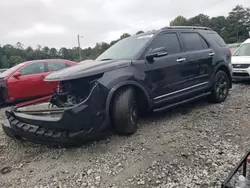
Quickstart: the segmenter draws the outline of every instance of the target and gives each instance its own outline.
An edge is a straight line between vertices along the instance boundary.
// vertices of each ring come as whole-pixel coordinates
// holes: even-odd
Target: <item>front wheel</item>
[[[116,132],[120,134],[131,134],[135,132],[136,132],[137,128],[138,112],[138,102],[136,101],[135,90],[131,87],[122,89],[116,93],[114,99],[112,103],[111,115],[113,124]]]
[[[224,71],[218,71],[215,76],[214,78],[214,82],[213,83],[211,92],[210,101],[216,103],[220,103],[225,101],[228,95],[229,91],[229,85],[230,85],[228,76],[227,75]]]

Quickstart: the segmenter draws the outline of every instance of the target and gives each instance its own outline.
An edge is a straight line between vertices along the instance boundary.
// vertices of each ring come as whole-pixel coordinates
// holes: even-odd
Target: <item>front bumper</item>
[[[3,129],[7,135],[12,137],[19,138],[30,141],[35,143],[51,145],[75,145],[84,143],[90,140],[95,139],[105,130],[109,123],[109,119],[106,115],[106,99],[108,95],[108,89],[99,84],[92,89],[92,90],[86,100],[79,104],[75,106],[67,108],[59,108],[43,110],[21,110],[17,108],[14,108],[5,112],[7,118],[6,122],[1,125]]]
[[[232,78],[236,80],[246,80],[250,79],[250,67],[248,68],[233,68],[233,76]]]

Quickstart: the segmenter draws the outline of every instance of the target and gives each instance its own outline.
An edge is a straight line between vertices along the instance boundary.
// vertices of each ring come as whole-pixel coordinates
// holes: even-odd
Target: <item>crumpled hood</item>
[[[250,64],[250,56],[232,56],[232,64]]]
[[[47,76],[44,80],[47,81],[62,81],[75,79],[85,77],[94,75],[98,74],[117,69],[129,66],[131,65],[131,61],[127,60],[110,60],[106,61],[90,61],[82,62],[77,65],[63,69],[59,71],[57,71]]]

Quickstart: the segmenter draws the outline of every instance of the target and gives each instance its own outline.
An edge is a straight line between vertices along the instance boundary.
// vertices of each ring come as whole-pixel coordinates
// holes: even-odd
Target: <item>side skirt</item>
[[[159,112],[164,111],[171,108],[187,103],[188,103],[195,100],[205,97],[211,94],[211,92],[206,92],[208,93],[203,93],[191,98],[175,103],[171,104],[168,105],[163,107],[154,109],[153,111],[155,112]]]

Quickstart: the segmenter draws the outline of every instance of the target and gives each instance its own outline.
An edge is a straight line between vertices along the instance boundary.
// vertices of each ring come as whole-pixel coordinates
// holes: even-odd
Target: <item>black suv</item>
[[[138,115],[147,113],[151,111],[158,112],[203,97],[208,97],[213,102],[219,103],[225,100],[232,85],[231,78],[231,53],[224,41],[217,33],[209,28],[199,27],[167,27],[160,30],[129,37],[118,42],[103,53],[94,61],[87,61],[80,64],[54,73],[46,77],[45,81],[60,81],[60,85],[51,99],[52,108],[37,110],[28,110],[16,108],[6,111],[7,120],[3,127],[5,134],[17,138],[22,138],[35,142],[50,144],[71,144],[80,143],[94,138],[112,125],[117,133],[126,134],[134,133],[137,129],[137,123]]]

